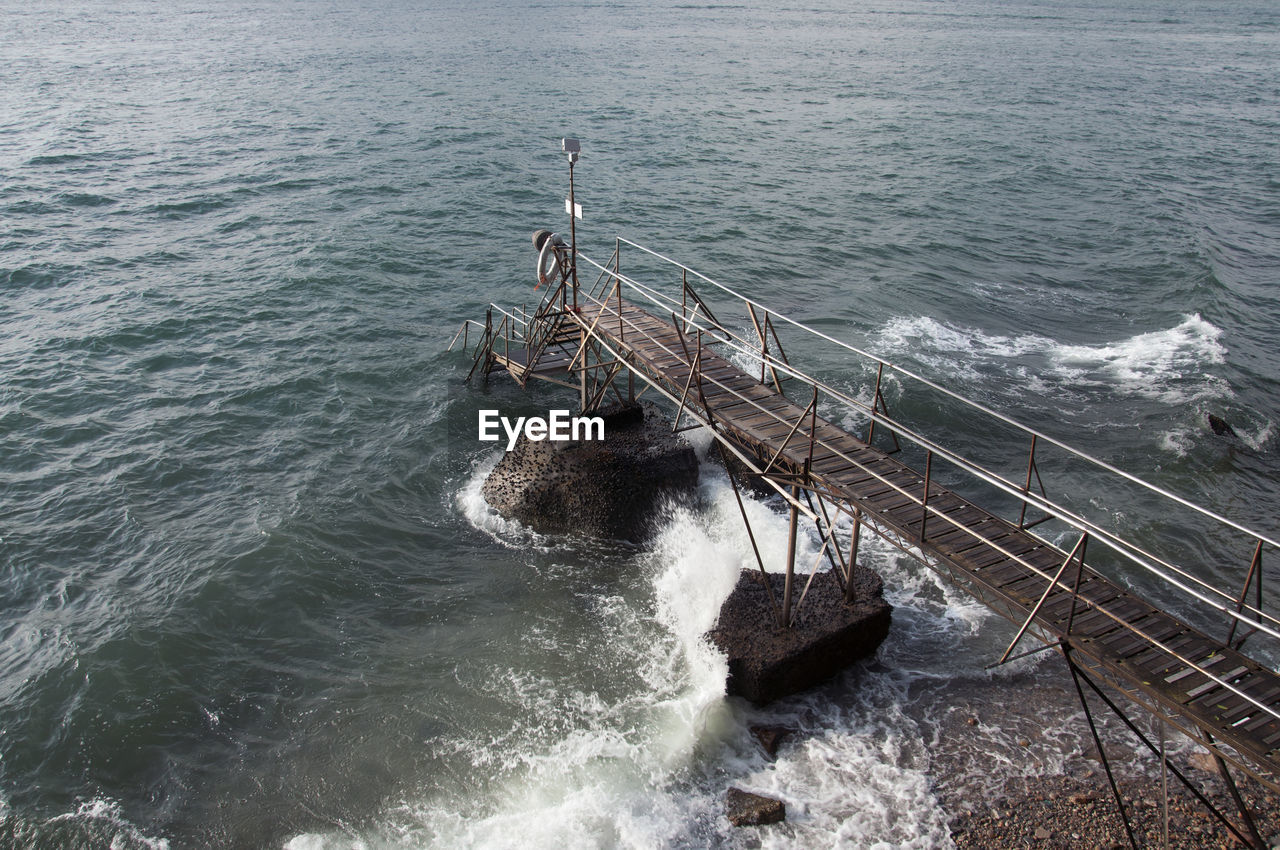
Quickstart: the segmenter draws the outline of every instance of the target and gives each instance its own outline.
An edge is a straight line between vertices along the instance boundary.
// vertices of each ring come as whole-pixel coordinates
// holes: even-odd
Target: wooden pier
[[[502,368],[523,385],[535,378],[574,388],[584,409],[595,409],[611,392],[623,398],[651,389],[671,401],[678,428],[687,423],[711,429],[737,490],[742,473],[775,490],[791,511],[792,531],[802,516],[816,526],[833,581],[843,582],[857,556],[860,533],[875,533],[926,564],[1017,625],[1016,635],[1000,662],[1019,657],[1014,651],[1026,635],[1064,655],[1087,713],[1082,683],[1107,702],[1154,753],[1156,748],[1108,695],[1111,688],[1208,747],[1234,795],[1229,764],[1280,790],[1280,674],[1242,652],[1246,636],[1280,637],[1280,623],[1262,608],[1262,558],[1276,543],[1258,534],[1242,591],[1210,593],[1182,578],[1184,571],[1072,515],[1031,486],[1039,476],[1036,433],[1032,432],[1026,482],[1009,481],[926,440],[888,415],[878,379],[871,404],[851,399],[787,361],[777,331],[781,316],[710,281],[739,300],[756,338],[744,339],[723,325],[692,286],[683,266],[678,297],[620,273],[621,241],[606,265],[562,250],[558,282],[534,312],[492,310],[479,332],[472,375]],[[1089,564],[1090,543],[1126,553],[1140,565],[1166,571],[1224,614],[1225,638],[1212,636],[1145,600]],[[986,509],[936,482],[934,463],[945,462],[1021,500],[1017,518]],[[819,398],[859,407],[870,426],[864,440],[818,415]],[[890,448],[874,447],[878,427],[884,442],[913,441],[924,453],[923,469],[910,467]],[[1070,550],[1053,545],[1033,528],[1048,518],[1073,531]],[[1239,826],[1212,809],[1243,843],[1256,846],[1261,840],[1243,803]],[[789,590],[773,614],[785,625],[796,604]],[[579,263],[601,274],[591,288],[578,284]],[[795,559],[794,541],[786,567],[790,579]],[[837,541],[837,526],[847,529],[847,541]],[[760,371],[750,374],[738,364],[747,361]],[[1028,510],[1045,516],[1028,523]]]

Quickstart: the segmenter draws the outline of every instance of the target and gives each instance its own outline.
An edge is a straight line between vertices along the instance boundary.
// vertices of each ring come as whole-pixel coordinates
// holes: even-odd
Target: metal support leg
[[[1233,830],[1233,832],[1241,843],[1248,847],[1252,847],[1261,850],[1267,846],[1259,832],[1251,812],[1241,796],[1227,764],[1215,750],[1211,748],[1210,750],[1224,783],[1237,807],[1251,840],[1247,840]],[[1207,741],[1211,744],[1213,738],[1206,736]]]
[[[718,440],[714,440],[718,449],[730,481],[756,560],[762,580],[765,586],[775,620],[780,626],[785,627],[769,577],[763,563],[754,534],[741,497],[724,445]]]
[[[1195,784],[1190,781],[1174,764],[1168,764],[1168,769],[1201,804],[1239,841],[1249,847],[1249,842],[1231,821],[1208,800]],[[1159,755],[1157,748],[1108,695],[1090,678],[1086,675],[1083,679],[1090,688],[1142,743],[1152,753]]]
[[[853,576],[859,549],[862,520],[862,512],[860,507],[855,506],[851,536],[849,556],[847,560],[847,571],[845,579],[845,602],[851,604],[856,601]]]
[[[1124,802],[1117,785],[1085,696],[1080,684],[1080,672],[1071,657],[1070,650],[1064,647],[1064,656],[1067,661],[1080,702],[1084,710],[1096,748],[1105,771],[1118,808],[1122,817],[1129,842],[1133,850],[1139,850]]]
[[[840,591],[844,593],[844,576],[847,571],[843,553],[835,541],[835,531],[821,494],[813,494],[806,488],[805,493],[806,502],[813,516],[814,526],[824,543],[823,551],[831,567],[831,573],[836,579]],[[817,509],[814,503],[816,495]],[[821,522],[818,518],[821,513]]]
[[[788,628],[791,626],[792,600],[798,519],[798,509],[797,502],[799,495],[799,486],[793,483],[791,491],[791,497],[787,563],[784,589],[783,610],[783,619],[784,627]]]

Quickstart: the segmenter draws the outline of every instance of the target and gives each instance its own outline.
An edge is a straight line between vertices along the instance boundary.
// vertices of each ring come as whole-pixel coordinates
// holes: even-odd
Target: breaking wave
[[[973,382],[990,375],[1012,378],[1043,392],[1059,387],[1079,390],[1098,389],[1175,405],[1204,400],[1229,398],[1232,393],[1226,381],[1211,368],[1223,364],[1227,356],[1220,329],[1194,313],[1172,328],[1142,333],[1115,342],[1092,345],[1066,344],[1041,335],[1004,336],[942,322],[929,317],[901,317],[890,320],[879,333],[878,346],[889,358],[906,354],[940,372]]]

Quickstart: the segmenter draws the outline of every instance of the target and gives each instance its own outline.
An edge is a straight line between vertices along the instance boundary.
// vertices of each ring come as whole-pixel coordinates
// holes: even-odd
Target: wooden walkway
[[[573,386],[576,378],[564,371],[577,357],[581,338],[588,334],[640,376],[685,403],[743,451],[796,475],[809,460],[812,486],[851,513],[855,509],[908,546],[915,547],[956,582],[1019,626],[1028,621],[1041,638],[1060,642],[1078,665],[1099,675],[1192,736],[1230,745],[1244,760],[1231,759],[1274,788],[1280,770],[1280,675],[1141,599],[1084,565],[1081,570],[1070,554],[932,482],[925,494],[925,476],[766,386],[675,325],[632,304],[612,300],[585,304],[578,313],[568,311],[529,371],[526,351],[493,352],[492,359],[524,381],[533,375]]]

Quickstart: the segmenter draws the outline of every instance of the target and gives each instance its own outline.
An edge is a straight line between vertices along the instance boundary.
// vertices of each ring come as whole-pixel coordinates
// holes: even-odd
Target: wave
[[[95,798],[79,803],[75,810],[45,819],[29,818],[11,813],[0,798],[0,840],[5,846],[16,848],[65,847],[108,847],[114,850],[170,850],[168,840],[149,837],[123,815],[119,804],[111,800]]]
[[[879,333],[878,346],[887,356],[908,355],[942,374],[955,375],[968,382],[976,382],[993,375],[1026,382],[1027,387],[1042,394],[1055,388],[1099,390],[1176,405],[1211,399],[1231,398],[1232,392],[1226,381],[1209,368],[1225,363],[1227,350],[1221,340],[1222,330],[1194,313],[1172,328],[1142,333],[1115,342],[1092,345],[1067,344],[1038,334],[1006,336],[941,322],[929,317],[900,317],[890,320]]]
[[[951,682],[991,682],[981,665],[990,653],[957,665],[955,646],[982,640],[980,628],[994,616],[879,539],[865,539],[862,560],[883,573],[894,608],[894,628],[877,661],[862,662],[828,685],[760,709],[724,695],[727,661],[705,637],[743,569],[755,569],[755,558],[728,479],[719,467],[704,465],[697,505],[668,505],[658,534],[622,566],[636,573],[636,593],[618,593],[603,580],[575,580],[575,606],[592,610],[590,631],[572,635],[553,624],[539,624],[511,661],[471,674],[488,699],[505,706],[513,719],[485,732],[481,719],[432,747],[453,752],[469,766],[466,787],[425,789],[388,807],[370,832],[306,832],[290,839],[287,850],[335,850],[348,847],[497,846],[518,835],[523,846],[757,846],[760,835],[731,827],[723,814],[725,790],[731,785],[784,799],[789,820],[763,837],[769,846],[890,845],[908,847],[949,846],[949,813],[935,786],[949,762],[935,752],[941,724],[950,720]],[[457,507],[474,527],[513,549],[536,539],[518,524],[496,523],[478,490],[492,463],[486,459],[457,491]],[[745,508],[768,568],[783,570],[789,520],[776,501],[745,492]],[[1014,763],[1027,729],[1012,720],[965,731],[961,736],[976,753],[998,752],[997,765]],[[749,726],[780,723],[796,730],[792,741],[770,759],[756,745]],[[807,532],[800,541],[800,557],[811,564],[819,554],[817,536]],[[968,778],[990,785],[1000,770],[964,764]],[[558,560],[572,551],[567,539],[537,538]],[[541,667],[533,653],[559,658],[556,675]],[[599,677],[616,678],[623,667],[632,681],[621,690]],[[1032,658],[1006,668],[1004,677],[1036,668]],[[1044,745],[1056,753],[1071,746],[1055,738]],[[1044,761],[1059,770],[1062,757]]]

